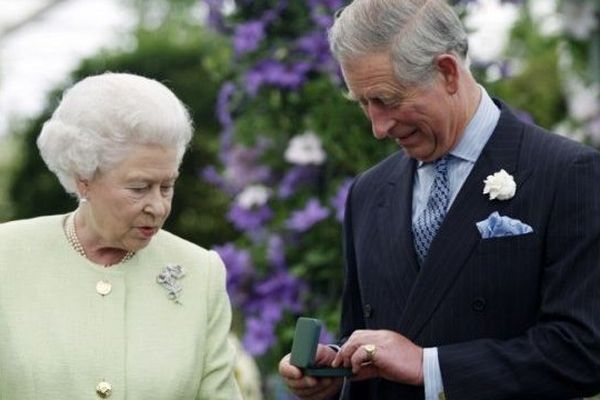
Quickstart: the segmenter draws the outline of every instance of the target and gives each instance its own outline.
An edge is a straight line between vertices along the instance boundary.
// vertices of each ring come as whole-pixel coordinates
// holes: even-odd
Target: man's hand
[[[343,382],[343,378],[317,378],[303,375],[300,369],[290,364],[290,353],[279,362],[279,372],[289,389],[299,398],[303,400],[325,400],[335,395],[341,388]],[[337,353],[332,349],[319,343],[314,361],[318,365],[329,366],[334,359]]]
[[[405,337],[395,332],[387,330],[357,330],[349,338],[337,354],[332,364],[333,367],[351,367],[355,375],[354,380],[361,380],[378,377],[393,381],[416,386],[423,385],[423,349],[413,343]]]

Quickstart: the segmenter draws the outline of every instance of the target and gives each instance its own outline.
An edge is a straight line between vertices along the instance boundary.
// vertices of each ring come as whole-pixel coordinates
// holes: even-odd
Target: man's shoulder
[[[532,158],[542,158],[552,162],[564,162],[582,157],[600,157],[600,153],[595,149],[571,138],[551,131],[536,125],[525,124],[523,135],[523,142],[524,150],[530,153]]]
[[[401,150],[389,155],[389,156],[363,172],[357,176],[355,185],[368,186],[375,185],[392,180],[394,176],[401,172],[403,167],[409,167],[409,158]]]
[[[518,118],[510,106],[498,99],[494,99],[501,111],[501,116],[496,129],[506,130],[512,132],[516,129],[522,130],[523,136],[522,146],[524,151],[528,152],[530,157],[536,157],[540,156],[545,158],[564,159],[570,158],[576,155],[591,155],[598,154],[597,150],[574,140],[567,136],[556,133],[533,123],[526,122]]]

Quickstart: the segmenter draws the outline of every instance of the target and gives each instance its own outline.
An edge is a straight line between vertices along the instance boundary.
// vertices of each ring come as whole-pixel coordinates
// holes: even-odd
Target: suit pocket
[[[477,253],[482,254],[497,254],[527,251],[537,249],[540,245],[540,241],[538,236],[535,232],[527,233],[528,234],[481,239],[476,249]]]

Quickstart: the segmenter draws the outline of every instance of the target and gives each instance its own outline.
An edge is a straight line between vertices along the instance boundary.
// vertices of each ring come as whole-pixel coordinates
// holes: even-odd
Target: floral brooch
[[[484,185],[483,194],[488,194],[490,200],[498,199],[499,200],[507,200],[513,197],[516,191],[516,184],[512,175],[508,174],[503,168],[501,170],[489,176],[484,180]]]
[[[156,278],[157,283],[163,286],[168,292],[167,296],[171,300],[178,304],[181,304],[178,299],[182,291],[182,287],[177,281],[185,276],[185,271],[183,267],[179,265],[173,264],[168,264],[163,270]]]

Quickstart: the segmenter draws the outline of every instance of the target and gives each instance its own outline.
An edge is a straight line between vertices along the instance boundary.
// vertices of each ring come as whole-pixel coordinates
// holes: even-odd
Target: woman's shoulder
[[[219,258],[216,252],[205,248],[201,246],[167,231],[161,229],[148,247],[149,253],[174,258],[181,260],[192,261],[196,264],[200,263],[202,265],[219,263]]]
[[[51,215],[49,216],[43,216],[27,219],[16,220],[2,223],[0,223],[0,236],[4,239],[19,240],[23,237],[31,237],[32,240],[35,236],[42,236],[55,229],[61,226],[64,215]]]
[[[201,246],[165,230],[160,230],[156,236],[151,243],[152,243],[159,247],[165,247],[173,249],[180,251],[204,254],[208,254],[210,251]]]

